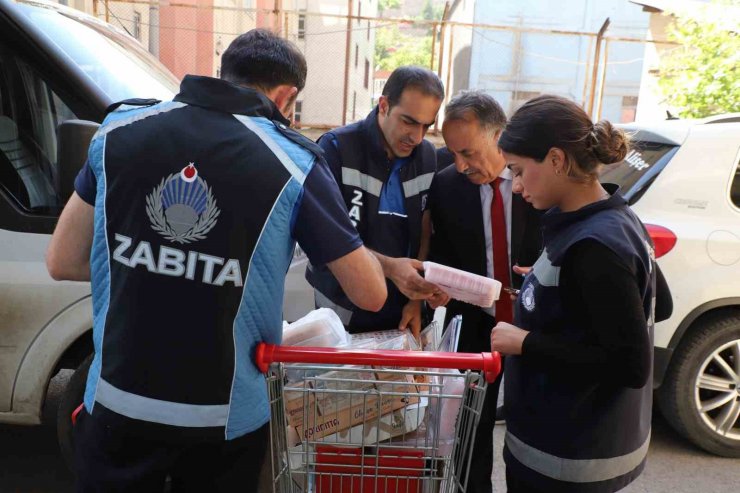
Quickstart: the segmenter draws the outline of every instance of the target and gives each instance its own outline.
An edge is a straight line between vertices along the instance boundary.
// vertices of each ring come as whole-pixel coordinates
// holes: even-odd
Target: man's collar
[[[379,111],[379,106],[376,106],[366,118],[364,122],[369,139],[371,155],[374,161],[383,162],[388,159],[385,147],[385,142],[384,137],[380,129],[378,117]]]
[[[181,84],[179,93],[175,96],[174,100],[193,105],[234,114],[241,114],[253,116],[259,116],[278,121],[286,125],[290,123],[280,112],[274,103],[265,95],[259,91],[219,79],[204,76],[186,75]]]

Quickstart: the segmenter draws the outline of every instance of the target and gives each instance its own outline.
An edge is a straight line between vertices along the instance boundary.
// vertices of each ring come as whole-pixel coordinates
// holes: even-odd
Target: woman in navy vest
[[[538,209],[547,210],[542,221],[545,250],[526,277],[516,302],[514,324],[498,323],[492,333],[492,347],[506,356],[505,402],[507,423],[504,453],[508,492],[613,492],[632,482],[643,471],[649,443],[652,400],[652,345],[654,320],[656,267],[652,243],[644,227],[615,187],[598,183],[600,167],[623,160],[630,146],[624,133],[604,120],[594,125],[586,113],[574,102],[555,96],[540,96],[526,103],[515,114],[498,142],[514,175],[513,190]]]

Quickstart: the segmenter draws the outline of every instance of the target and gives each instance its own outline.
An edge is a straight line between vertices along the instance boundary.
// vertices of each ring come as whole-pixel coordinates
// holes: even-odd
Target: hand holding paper
[[[499,297],[502,283],[493,279],[432,262],[424,262],[424,274],[427,281],[436,285],[447,293],[451,298],[483,307],[491,307]]]

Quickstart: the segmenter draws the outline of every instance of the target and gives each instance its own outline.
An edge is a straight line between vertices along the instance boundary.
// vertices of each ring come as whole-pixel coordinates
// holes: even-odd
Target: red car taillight
[[[661,226],[650,224],[644,224],[655,246],[655,254],[656,258],[659,258],[671,251],[677,242],[677,236],[670,230]]]

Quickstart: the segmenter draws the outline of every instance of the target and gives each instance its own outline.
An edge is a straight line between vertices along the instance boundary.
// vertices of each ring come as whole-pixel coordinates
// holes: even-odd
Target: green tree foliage
[[[444,4],[439,4],[435,5],[431,0],[426,0],[426,1],[422,9],[421,15],[420,17],[425,20],[440,20],[443,14],[444,10]]]
[[[392,9],[396,9],[400,8],[401,4],[401,0],[379,0],[378,7],[379,12],[383,13],[383,11]]]
[[[671,50],[661,61],[658,83],[667,103],[677,109],[682,118],[699,118],[716,114],[731,112],[740,112],[740,31],[740,26],[730,27],[721,19],[707,15],[684,15],[680,14],[675,17],[668,31],[668,38],[680,45]]]
[[[400,31],[397,25],[387,27],[380,28],[376,31],[375,46],[375,57],[377,69],[392,70],[403,65],[412,65],[429,66],[432,47],[432,36],[412,36],[404,34]]]

